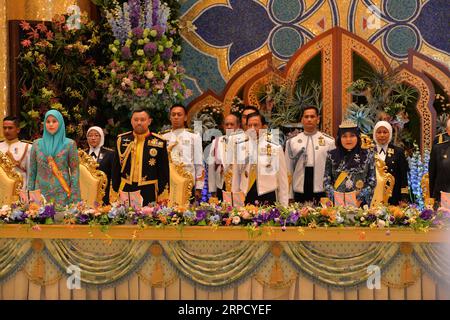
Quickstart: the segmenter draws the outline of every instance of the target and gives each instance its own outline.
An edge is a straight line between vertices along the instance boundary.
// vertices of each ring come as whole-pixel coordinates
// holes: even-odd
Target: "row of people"
[[[392,129],[389,123],[381,121],[374,127],[374,138],[376,145],[373,151],[362,148],[361,136],[356,125],[347,122],[341,123],[336,140],[317,129],[320,120],[317,108],[311,107],[305,109],[301,119],[304,131],[288,140],[284,151],[278,139],[265,131],[265,120],[255,107],[246,107],[240,119],[232,114],[225,118],[226,135],[217,138],[211,143],[208,156],[209,191],[220,197],[228,176],[233,192],[242,191],[248,204],[257,201],[272,203],[276,201],[287,204],[289,200],[300,202],[316,201],[325,196],[332,198],[335,191],[342,192],[357,191],[357,199],[360,204],[369,204],[376,184],[374,153],[386,163],[388,170],[395,178],[394,192],[388,203],[396,204],[407,197],[407,164],[403,150],[390,144]],[[104,203],[109,203],[109,183],[115,191],[141,191],[145,204],[156,200],[161,193],[168,191],[170,178],[169,169],[169,154],[172,161],[182,164],[195,181],[193,195],[199,200],[203,188],[205,173],[200,135],[185,128],[186,110],[183,105],[174,105],[170,111],[172,129],[160,135],[150,132],[151,116],[147,111],[137,110],[132,114],[131,121],[133,131],[118,135],[116,152],[104,147],[104,134],[100,127],[90,127],[87,133],[89,147],[88,153],[99,162],[99,169],[107,173],[108,183]],[[63,117],[57,110],[50,110],[45,116],[43,137],[34,141],[33,145],[18,140],[19,127],[17,118],[7,116],[3,122],[5,141],[0,144],[0,150],[8,155],[24,178],[26,188],[30,190],[40,189],[44,196],[63,205],[80,200],[77,147],[74,141],[66,137]],[[449,144],[444,141],[434,148],[430,162],[430,187],[432,196],[439,199],[439,191],[449,191],[448,182],[436,177],[448,158]],[[446,128],[450,133],[450,120]]]

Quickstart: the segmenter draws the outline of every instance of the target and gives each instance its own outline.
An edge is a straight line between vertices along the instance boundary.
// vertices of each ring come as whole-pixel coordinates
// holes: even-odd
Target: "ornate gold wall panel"
[[[406,65],[401,65],[398,70],[397,79],[399,81],[404,82],[416,88],[419,94],[419,96],[416,108],[420,118],[421,128],[420,132],[421,134],[421,141],[420,145],[422,154],[425,149],[431,150],[435,130],[434,126],[436,115],[433,107],[434,93],[434,88],[430,80],[412,69]]]
[[[286,80],[282,76],[276,69],[272,70],[265,72],[264,71],[261,75],[257,75],[247,83],[244,92],[244,103],[248,105],[252,105],[256,106],[260,109],[262,107],[259,101],[258,97],[258,93],[263,87],[269,83],[275,83],[281,85],[286,84]]]
[[[450,96],[450,78],[448,69],[443,65],[438,64],[438,62],[434,61],[427,57],[419,53],[415,52],[410,52],[409,57],[409,64],[416,70],[425,73],[427,76],[432,78],[438,82],[448,96]]]
[[[333,116],[334,103],[333,73],[336,71],[333,67],[333,63],[334,59],[332,45],[333,47],[333,30],[329,30],[320,36],[310,42],[299,50],[291,59],[286,67],[285,76],[287,80],[295,81],[299,76],[302,70],[309,60],[319,53],[322,53],[322,96],[323,100],[322,113],[322,131],[333,136],[333,130],[334,114]]]
[[[187,117],[187,123],[190,123],[193,116],[200,111],[206,106],[211,105],[222,104],[222,102],[220,98],[210,91],[207,91],[207,92],[197,98],[190,106]]]
[[[0,47],[3,48],[0,52],[0,114],[2,118],[6,115],[6,111],[8,102],[8,76],[7,67],[8,63],[7,28],[7,9],[6,2],[2,1],[0,4]],[[3,137],[2,126],[0,126],[0,137]]]

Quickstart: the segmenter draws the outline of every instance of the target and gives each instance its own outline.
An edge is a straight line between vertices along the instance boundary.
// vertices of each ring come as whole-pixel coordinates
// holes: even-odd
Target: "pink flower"
[[[31,45],[31,41],[27,39],[22,41],[21,42],[22,46],[25,47],[29,47]]]
[[[143,214],[148,216],[153,214],[154,208],[155,207],[150,207],[146,206],[142,208],[142,212]]]
[[[29,23],[25,21],[21,21],[20,24],[21,28],[25,31],[30,30],[31,28],[31,27]]]

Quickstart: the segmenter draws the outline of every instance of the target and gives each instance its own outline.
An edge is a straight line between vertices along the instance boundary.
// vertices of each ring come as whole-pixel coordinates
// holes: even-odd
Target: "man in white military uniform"
[[[305,107],[302,116],[301,121],[304,127],[304,131],[289,139],[286,143],[285,154],[289,180],[291,180],[290,187],[290,198],[297,202],[313,202],[318,203],[321,197],[325,197],[323,182],[327,152],[335,148],[335,143],[333,138],[317,130],[320,121],[319,112],[315,106]]]
[[[201,192],[204,186],[204,182],[205,172],[203,162],[202,140],[200,135],[191,131],[184,126],[187,120],[187,113],[185,107],[177,104],[172,106],[170,110],[170,118],[172,129],[162,133],[163,137],[167,140],[168,150],[170,150],[170,154],[171,158],[174,163],[181,163],[184,165],[184,169],[191,174],[194,180],[194,187],[195,191],[194,195],[196,200],[201,200]]]
[[[261,204],[265,203],[272,204],[277,201],[284,205],[288,205],[288,191],[289,187],[285,161],[282,147],[271,141],[271,134],[265,134],[262,129],[265,125],[264,117],[258,113],[252,113],[247,118],[247,124],[248,128],[245,139],[238,139],[234,141],[235,145],[235,158],[233,166],[232,192],[243,192],[245,195],[245,203],[249,203],[254,204],[256,200]]]
[[[30,153],[32,145],[29,143],[23,142],[18,139],[20,128],[18,118],[13,116],[8,116],[3,119],[3,133],[5,138],[6,139],[0,142],[0,151],[8,156],[11,160],[15,166],[16,171],[22,176],[23,180],[23,188],[25,191],[27,184],[27,179],[29,168]]]
[[[218,200],[223,200],[222,191],[226,189],[225,181],[225,177],[232,174],[232,165],[233,155],[232,157],[233,148],[230,142],[232,137],[237,131],[240,125],[239,119],[235,114],[230,114],[224,118],[224,128],[226,132],[226,135],[215,138],[211,144],[208,162],[208,188],[212,196],[217,196]]]

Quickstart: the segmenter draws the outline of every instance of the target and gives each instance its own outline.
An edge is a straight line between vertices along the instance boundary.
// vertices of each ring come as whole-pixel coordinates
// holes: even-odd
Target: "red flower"
[[[40,23],[36,25],[36,29],[44,33],[46,33],[48,30],[44,23]]]
[[[31,29],[31,27],[29,23],[23,20],[23,21],[20,22],[20,25],[23,30],[26,31]]]
[[[29,47],[32,43],[30,40],[26,39],[22,41],[21,42],[22,46],[25,47]]]
[[[52,31],[48,31],[46,34],[47,40],[53,40],[53,37],[54,35]]]

